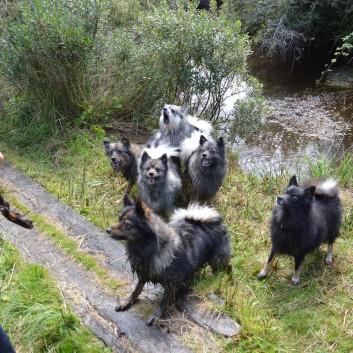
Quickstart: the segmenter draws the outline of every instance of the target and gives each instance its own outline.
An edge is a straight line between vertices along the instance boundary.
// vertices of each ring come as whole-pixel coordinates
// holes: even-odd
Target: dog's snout
[[[115,157],[111,157],[111,160],[114,164],[116,162],[116,158]]]
[[[106,229],[106,231],[109,235],[111,232],[111,227],[110,227]]]
[[[202,153],[202,158],[206,158],[207,156],[207,154],[206,153]]]

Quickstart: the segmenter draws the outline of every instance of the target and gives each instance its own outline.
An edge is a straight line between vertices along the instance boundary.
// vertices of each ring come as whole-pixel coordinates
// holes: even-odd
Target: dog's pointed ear
[[[135,204],[135,211],[137,216],[145,218],[146,217],[145,214],[145,207],[146,207],[144,203],[139,199],[138,199]]]
[[[166,153],[164,153],[160,158],[163,164],[166,165],[167,165],[168,161],[168,157]]]
[[[217,140],[217,144],[219,148],[224,148],[224,141],[222,137],[219,137]]]
[[[134,201],[132,197],[129,195],[125,193],[124,195],[123,202],[124,207],[126,207],[134,205]]]
[[[106,140],[102,143],[104,143],[105,149],[107,152],[109,150],[110,146],[111,143],[108,141]]]
[[[202,145],[207,141],[206,137],[202,135],[201,134],[199,144]]]
[[[150,158],[150,157],[146,151],[144,151],[144,153],[142,155],[141,160],[143,164],[146,160]]]
[[[316,190],[316,186],[312,186],[304,190],[305,194],[307,194],[310,200],[311,199],[312,199],[314,195]]]
[[[288,186],[294,186],[298,187],[299,186],[297,180],[297,179],[295,175],[293,175],[292,178],[291,178]]]
[[[123,146],[127,149],[131,148],[130,147],[130,143],[129,139],[124,136],[123,138],[122,136],[121,142]]]

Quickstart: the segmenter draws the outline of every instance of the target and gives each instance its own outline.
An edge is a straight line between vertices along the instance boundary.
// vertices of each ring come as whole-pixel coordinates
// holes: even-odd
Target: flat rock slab
[[[117,313],[114,309],[117,302],[97,285],[98,281],[90,274],[67,255],[53,242],[39,233],[36,229],[28,230],[11,223],[4,218],[0,218],[0,231],[8,236],[10,241],[16,244],[22,256],[28,260],[48,267],[59,283],[82,294],[84,305],[74,305],[74,309],[79,313],[82,321],[90,327],[99,337],[116,351],[127,351],[124,342],[127,338],[139,352],[188,352],[189,350],[170,335],[166,333],[157,326],[148,327],[143,319],[133,310]],[[125,250],[122,244],[111,239],[106,233],[52,195],[39,185],[14,168],[9,163],[5,163],[0,170],[0,183],[22,204],[34,212],[42,215],[47,221],[58,227],[68,236],[79,241],[80,249],[90,253],[103,267],[107,269],[112,277],[124,281],[129,281],[132,288],[135,281],[125,255]],[[215,315],[211,311],[200,308],[194,300],[185,302],[184,310],[187,317],[200,326],[214,332],[228,337],[237,335],[242,328],[235,321],[223,315]],[[160,287],[149,286],[143,292],[145,297],[155,301],[160,295]],[[118,339],[117,332],[124,334],[124,340]],[[68,296],[73,291],[68,291]]]

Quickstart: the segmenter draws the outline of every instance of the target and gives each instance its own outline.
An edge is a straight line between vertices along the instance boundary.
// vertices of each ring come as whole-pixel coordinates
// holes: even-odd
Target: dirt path
[[[200,351],[218,351],[212,344],[212,331],[225,336],[233,336],[239,333],[241,328],[236,322],[224,316],[215,316],[200,303],[191,299],[185,304],[184,313],[178,313],[167,321],[166,325],[149,327],[145,324],[145,319],[138,309],[138,305],[125,312],[115,312],[116,298],[111,289],[105,287],[93,272],[86,269],[65,252],[47,236],[40,233],[36,228],[28,230],[10,222],[2,217],[0,221],[0,233],[15,245],[23,258],[30,262],[46,266],[56,280],[67,302],[86,325],[102,340],[116,352],[192,352],[182,343],[183,339],[180,333],[186,328],[192,335],[196,335],[196,341],[202,342]],[[77,249],[85,252],[94,257],[101,267],[109,272],[110,277],[125,285],[127,294],[132,290],[134,279],[124,253],[123,245],[110,239],[104,232],[21,173],[6,163],[0,170],[0,182],[13,197],[20,203],[43,217],[47,223],[55,225],[66,236],[77,241]],[[141,301],[156,306],[160,299],[160,288],[151,287],[144,290]]]

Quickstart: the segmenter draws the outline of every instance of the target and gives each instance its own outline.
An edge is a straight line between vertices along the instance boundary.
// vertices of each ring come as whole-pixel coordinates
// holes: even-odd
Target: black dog
[[[112,143],[108,141],[104,141],[105,150],[110,162],[111,166],[116,172],[121,173],[128,183],[126,193],[129,194],[133,186],[136,182],[137,178],[137,160],[141,152],[142,146],[134,144],[131,144],[129,140],[125,137],[123,137],[120,142]]]
[[[143,289],[145,283],[161,284],[164,289],[164,295],[159,308],[148,320],[147,324],[152,325],[174,302],[178,305],[194,274],[205,265],[209,264],[214,271],[220,268],[230,269],[228,264],[231,252],[228,232],[222,221],[220,214],[213,209],[209,207],[192,204],[186,209],[180,209],[175,211],[168,224],[158,216],[142,201],[135,202],[126,194],[124,200],[124,207],[118,223],[107,230],[111,237],[118,240],[125,240],[126,251],[132,270],[138,277],[138,282],[133,292],[126,300],[116,307],[116,311],[126,310],[134,304]]]
[[[305,184],[300,188],[294,175],[290,181],[284,195],[277,197],[277,205],[274,206],[271,224],[271,234],[272,248],[267,263],[257,276],[260,280],[265,278],[275,258],[279,254],[286,254],[294,257],[295,261],[295,270],[292,280],[292,285],[297,285],[300,281],[299,277],[301,269],[303,265],[305,256],[317,248],[323,243],[328,243],[328,250],[325,259],[326,264],[332,264],[332,249],[334,241],[338,237],[342,218],[342,204],[339,195],[339,189],[334,181],[330,180],[303,183]]]

